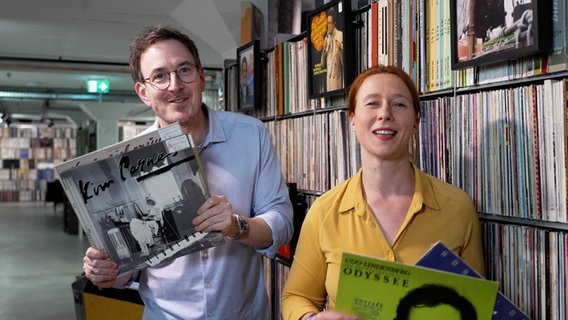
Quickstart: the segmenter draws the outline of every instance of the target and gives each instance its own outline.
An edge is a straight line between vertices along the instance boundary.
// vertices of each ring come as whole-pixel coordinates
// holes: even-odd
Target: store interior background
[[[52,0],[2,0],[0,11],[0,129],[10,125],[49,127],[95,128],[96,149],[120,141],[120,126],[129,123],[145,126],[154,119],[152,111],[139,100],[133,89],[134,85],[128,69],[129,47],[131,42],[145,27],[156,24],[173,25],[190,35],[199,49],[203,66],[207,68],[207,88],[217,92],[217,99],[222,100],[222,71],[225,60],[236,59],[236,51],[240,44],[241,0]],[[20,202],[3,202],[0,206],[0,255],[3,262],[0,272],[0,319],[74,319],[77,305],[71,286],[81,271],[81,260],[88,245],[86,239],[65,231],[62,222],[62,204],[24,201]],[[266,47],[269,35],[277,33],[274,19],[269,23],[268,13],[277,15],[280,1],[272,0],[251,1],[263,14]],[[294,8],[298,16],[322,4],[324,0],[281,0]],[[110,80],[109,93],[86,93],[87,80]],[[292,27],[299,31],[299,19]]]
[[[5,122],[59,125],[71,125],[79,128],[96,122],[97,149],[119,141],[119,124],[132,122],[144,124],[153,120],[153,115],[150,109],[141,102],[133,90],[134,85],[128,69],[129,46],[134,37],[145,27],[155,24],[165,24],[174,26],[189,34],[199,48],[203,66],[210,69],[207,73],[207,87],[218,92],[219,105],[222,105],[222,71],[224,60],[236,59],[236,50],[240,45],[241,0],[170,0],[166,1],[144,0],[119,1],[107,0],[60,0],[52,1],[30,0],[3,0],[0,16],[0,115]],[[264,39],[260,42],[265,48],[270,46],[274,35],[278,33],[278,0],[250,0],[263,14]],[[294,12],[296,19],[286,28],[300,33],[301,13],[313,9],[328,1],[318,0],[285,1]],[[86,92],[86,80],[110,80],[110,92],[103,94]],[[353,9],[358,1],[354,0]]]

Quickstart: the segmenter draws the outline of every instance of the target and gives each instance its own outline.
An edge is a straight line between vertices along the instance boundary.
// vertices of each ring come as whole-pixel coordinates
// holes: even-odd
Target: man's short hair
[[[396,316],[394,320],[407,320],[412,309],[416,307],[435,307],[441,305],[449,305],[456,309],[460,314],[462,320],[477,320],[477,313],[475,308],[471,302],[466,298],[462,296],[452,288],[447,286],[436,284],[427,284],[414,289],[407,293],[399,302]]]

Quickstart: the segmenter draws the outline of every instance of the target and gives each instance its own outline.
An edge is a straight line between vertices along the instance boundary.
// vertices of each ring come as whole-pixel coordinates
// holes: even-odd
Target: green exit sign
[[[88,79],[86,88],[89,93],[108,93],[110,88],[110,81],[106,80],[89,80]]]

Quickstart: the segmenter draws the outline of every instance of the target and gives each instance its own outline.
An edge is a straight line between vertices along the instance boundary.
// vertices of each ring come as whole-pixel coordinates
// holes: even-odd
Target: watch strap
[[[248,224],[240,215],[234,214],[233,214],[235,226],[237,230],[237,233],[233,236],[226,236],[228,239],[233,240],[237,240],[241,238],[242,236],[248,232]]]

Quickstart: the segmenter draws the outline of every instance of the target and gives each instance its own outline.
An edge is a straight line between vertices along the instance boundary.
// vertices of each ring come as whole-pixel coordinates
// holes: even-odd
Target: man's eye
[[[189,76],[193,74],[193,70],[191,68],[187,67],[182,67],[177,71],[178,75],[185,76]]]
[[[167,74],[165,73],[158,73],[153,76],[153,81],[162,81],[167,78]]]

